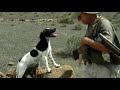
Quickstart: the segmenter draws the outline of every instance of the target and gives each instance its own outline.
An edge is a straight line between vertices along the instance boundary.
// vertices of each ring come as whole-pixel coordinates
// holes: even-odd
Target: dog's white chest
[[[48,48],[51,52],[52,50],[50,41],[49,39],[48,46]]]
[[[50,40],[48,42],[48,47],[46,51],[45,51],[47,55],[50,51],[52,51]]]

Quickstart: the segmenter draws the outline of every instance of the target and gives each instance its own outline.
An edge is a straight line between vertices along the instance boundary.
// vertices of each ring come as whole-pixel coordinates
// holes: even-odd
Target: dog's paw
[[[57,68],[60,67],[60,64],[55,64],[56,69]]]
[[[49,73],[53,72],[52,71],[50,68],[46,71]]]

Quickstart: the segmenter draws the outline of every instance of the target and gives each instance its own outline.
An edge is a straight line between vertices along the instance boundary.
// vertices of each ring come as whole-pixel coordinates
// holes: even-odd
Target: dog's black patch
[[[37,57],[38,55],[38,51],[34,49],[30,52],[30,55],[33,57]]]
[[[40,50],[41,51],[45,51],[48,47],[48,42],[43,33],[40,34],[40,39],[41,39],[39,43],[37,44],[36,49]]]

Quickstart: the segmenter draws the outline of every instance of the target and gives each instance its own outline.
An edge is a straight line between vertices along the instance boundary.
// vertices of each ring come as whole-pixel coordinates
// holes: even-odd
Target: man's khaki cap
[[[100,12],[73,12],[70,17],[73,18],[77,18],[81,13],[94,14],[98,15],[102,13]]]

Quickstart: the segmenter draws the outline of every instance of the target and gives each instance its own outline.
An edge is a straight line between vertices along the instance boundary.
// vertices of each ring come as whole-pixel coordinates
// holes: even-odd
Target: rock
[[[51,67],[52,71],[53,72],[49,73],[44,69],[40,67],[39,67],[36,65],[35,67],[27,69],[27,70],[24,76],[22,77],[25,78],[76,78],[74,72],[73,73],[73,68],[71,66],[67,65],[63,65],[58,68],[54,68],[56,67],[52,68]],[[10,69],[6,75],[7,77],[11,78],[15,78],[15,69]]]
[[[42,78],[75,78],[75,73],[74,75],[73,68],[71,66],[67,65],[62,65],[64,66],[60,66],[59,68],[53,68],[51,73],[44,74],[46,75]]]
[[[7,71],[6,76],[7,76],[11,78],[15,78],[16,72],[15,74],[15,70],[16,69],[10,68],[8,72]]]
[[[46,70],[41,68],[42,67],[38,67],[36,70],[36,77],[39,78],[43,78],[46,73]]]
[[[0,74],[0,78],[4,77],[5,76],[1,71]]]
[[[12,66],[14,65],[14,62],[8,62],[10,63],[7,65]]]

